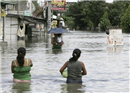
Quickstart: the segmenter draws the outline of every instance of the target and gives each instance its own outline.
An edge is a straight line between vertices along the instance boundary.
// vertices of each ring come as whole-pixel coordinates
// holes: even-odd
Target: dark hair
[[[55,37],[57,37],[57,34],[54,34]]]
[[[19,64],[20,67],[23,67],[24,61],[24,57],[26,53],[26,49],[24,47],[20,47],[17,51],[18,57],[17,55],[17,60]]]
[[[108,31],[107,29],[106,34],[109,35],[109,30]]]
[[[63,34],[57,34],[58,38],[59,37]]]
[[[72,61],[77,61],[80,56],[81,52],[81,50],[79,49],[74,49],[73,53],[72,54],[73,57],[69,59],[70,63]]]

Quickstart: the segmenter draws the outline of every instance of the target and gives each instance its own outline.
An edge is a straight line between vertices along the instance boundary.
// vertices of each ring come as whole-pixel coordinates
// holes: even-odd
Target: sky
[[[81,0],[65,0],[68,2],[76,2]],[[114,1],[112,0],[106,0],[106,2],[111,3]]]
[[[66,0],[66,2],[76,2],[81,0]],[[104,0],[108,3],[112,3],[114,1],[112,0]],[[38,2],[44,2],[44,0],[38,0]],[[100,1],[102,0],[99,0]],[[96,0],[96,1],[97,1],[97,0]]]
[[[106,0],[106,2],[111,3],[114,1],[112,0]]]

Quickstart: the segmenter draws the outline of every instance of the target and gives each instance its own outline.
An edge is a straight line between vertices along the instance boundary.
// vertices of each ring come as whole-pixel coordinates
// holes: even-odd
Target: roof
[[[17,4],[17,2],[11,1],[1,1],[1,4],[6,5],[13,5]]]
[[[42,23],[46,22],[46,19],[36,17],[30,16],[26,16],[14,14],[7,14],[7,17],[12,17],[19,18],[26,21],[34,23]]]

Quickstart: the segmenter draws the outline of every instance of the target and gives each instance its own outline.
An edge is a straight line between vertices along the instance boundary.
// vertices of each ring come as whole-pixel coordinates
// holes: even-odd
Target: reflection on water
[[[130,51],[129,34],[124,34],[124,46],[119,46],[115,47],[111,46],[107,46],[106,39],[106,34],[104,33],[94,33],[82,31],[73,31],[75,32],[70,32],[66,34],[63,34],[63,38],[64,44],[62,47],[62,50],[53,50],[52,47],[51,41],[51,37],[50,35],[40,36],[28,38],[28,40],[11,42],[12,43],[7,46],[0,46],[1,57],[0,66],[0,93],[54,93],[94,93],[98,92],[102,93],[117,92],[124,93],[122,92],[129,93],[129,67],[130,69],[129,62],[129,55]],[[88,73],[88,75],[82,77],[83,83],[82,85],[78,84],[66,84],[66,78],[63,78],[60,73],[59,70],[64,63],[69,60],[69,59],[72,55],[73,49],[76,49],[74,48],[79,48],[82,52],[81,56],[79,60],[83,62],[84,62],[85,65]],[[19,46],[23,46],[27,49],[26,57],[31,59],[34,65],[31,69],[31,74],[32,78],[31,80],[31,84],[19,84],[21,83],[15,84],[13,82],[13,77],[11,71],[11,64],[12,60],[16,59],[17,54],[17,50]]]
[[[18,47],[25,47],[25,40],[18,40]]]
[[[20,83],[14,83],[12,87],[12,93],[30,93],[31,89],[30,88],[30,83],[22,82],[18,82]]]
[[[107,49],[108,53],[115,53],[113,52],[117,53],[121,53],[123,50],[123,46],[108,46]]]
[[[54,54],[58,54],[62,53],[62,49],[52,49],[52,53]]]
[[[61,87],[62,92],[60,93],[85,93],[85,90],[84,89],[86,86],[82,84],[62,84]]]

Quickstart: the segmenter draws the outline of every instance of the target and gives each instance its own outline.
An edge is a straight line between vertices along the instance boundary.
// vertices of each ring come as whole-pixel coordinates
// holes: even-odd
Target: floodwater
[[[130,40],[129,42],[130,35],[128,34],[123,33],[124,39],[124,46],[118,46],[115,48],[112,46],[107,46],[106,41],[106,34],[101,32],[99,33],[83,31],[71,31],[71,32],[64,34],[63,35],[64,44],[61,51],[53,51],[52,49],[51,40],[50,42],[51,35],[45,36],[31,37],[33,38],[26,41],[10,41],[10,43],[6,46],[0,46],[0,93],[120,93],[129,93],[129,79],[130,71],[129,73],[130,65],[129,66]],[[72,52],[74,48],[78,48],[81,49],[82,53],[80,58],[78,59],[84,63],[88,73],[86,76],[83,76],[83,84],[66,84],[66,78],[62,77],[59,71],[60,67],[72,56]],[[30,58],[32,61],[34,65],[31,70],[32,80],[30,84],[26,83],[20,83],[16,84],[12,82],[13,79],[11,71],[11,62],[16,58],[17,54],[17,50],[19,46],[23,46],[26,47],[27,51],[26,58]]]

